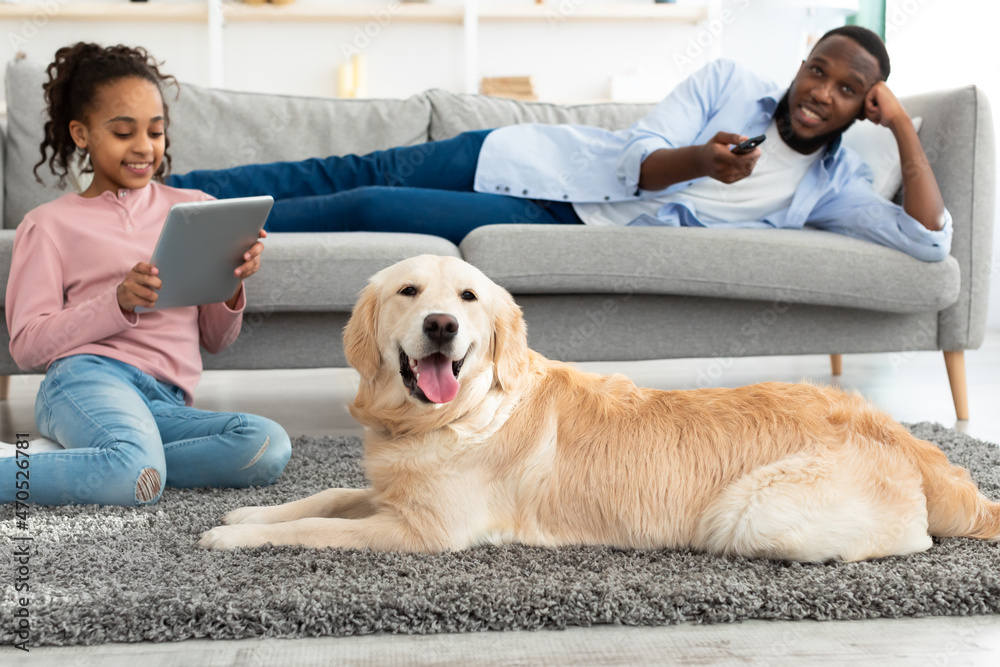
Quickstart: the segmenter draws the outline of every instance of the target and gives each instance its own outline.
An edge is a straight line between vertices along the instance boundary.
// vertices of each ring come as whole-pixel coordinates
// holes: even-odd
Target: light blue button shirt
[[[787,89],[761,78],[733,61],[721,59],[711,62],[676,87],[667,98],[627,130],[613,131],[582,125],[519,124],[496,129],[487,136],[480,153],[474,184],[475,191],[520,197],[576,203],[620,202],[660,198],[683,190],[695,181],[680,182],[660,191],[645,191],[638,186],[641,163],[655,150],[704,144],[721,131],[753,136],[764,133]],[[873,190],[871,168],[838,139],[826,148],[801,181],[789,205],[760,221],[725,223],[702,222],[682,200],[661,206],[656,216],[643,215],[632,221],[630,225],[802,228],[806,225],[895,248],[924,261],[941,261],[949,254],[952,235],[952,215],[945,209],[942,230],[933,232]]]

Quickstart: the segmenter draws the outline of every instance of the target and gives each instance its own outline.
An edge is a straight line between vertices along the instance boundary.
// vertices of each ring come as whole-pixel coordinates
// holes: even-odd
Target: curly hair
[[[78,150],[69,130],[71,120],[84,121],[88,112],[93,109],[98,87],[127,78],[141,78],[155,85],[162,95],[162,82],[169,81],[177,85],[175,77],[160,73],[159,65],[146,50],[140,47],[133,48],[121,45],[105,47],[92,43],[80,42],[57,50],[54,61],[46,68],[48,80],[43,86],[49,119],[44,125],[44,139],[40,145],[41,159],[34,167],[35,179],[42,183],[37,170],[47,162],[52,173],[58,177],[59,188],[65,186],[71,160]],[[171,160],[168,152],[169,140],[165,134],[164,159],[153,178],[161,180],[169,170]],[[169,124],[168,106],[164,100],[163,105],[165,123]],[[83,166],[83,172],[92,172],[92,166]],[[83,163],[83,155],[77,158]]]

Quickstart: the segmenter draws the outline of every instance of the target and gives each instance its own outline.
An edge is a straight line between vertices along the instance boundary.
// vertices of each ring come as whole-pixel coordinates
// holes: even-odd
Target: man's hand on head
[[[707,143],[699,147],[699,166],[703,174],[721,182],[729,184],[742,180],[751,174],[762,151],[758,148],[748,153],[738,154],[731,152],[731,146],[747,139],[746,136],[725,132],[719,132]]]
[[[874,84],[865,97],[863,112],[866,119],[880,125],[893,129],[898,122],[903,119],[909,120],[909,116],[885,82],[881,81]]]
[[[903,207],[906,212],[930,231],[941,231],[945,223],[943,200],[935,177],[911,119],[897,99],[884,82],[877,82],[868,92],[865,97],[863,112],[865,118],[891,130],[897,142],[903,178]]]

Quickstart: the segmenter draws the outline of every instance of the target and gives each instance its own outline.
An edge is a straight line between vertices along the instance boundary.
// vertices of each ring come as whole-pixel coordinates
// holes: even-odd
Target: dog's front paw
[[[236,509],[226,514],[222,519],[223,523],[228,525],[243,524],[263,524],[272,523],[266,516],[267,507],[257,506],[249,506]]]
[[[267,539],[262,535],[259,527],[252,525],[231,525],[227,526],[219,526],[203,533],[198,543],[203,548],[219,550],[228,550],[241,547],[257,547],[267,543]]]

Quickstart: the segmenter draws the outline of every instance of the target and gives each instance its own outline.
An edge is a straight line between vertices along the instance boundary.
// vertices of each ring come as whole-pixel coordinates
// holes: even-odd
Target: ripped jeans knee
[[[139,504],[149,504],[155,502],[159,498],[162,493],[163,488],[162,477],[159,471],[154,467],[145,467],[141,469],[135,484],[135,501]]]

